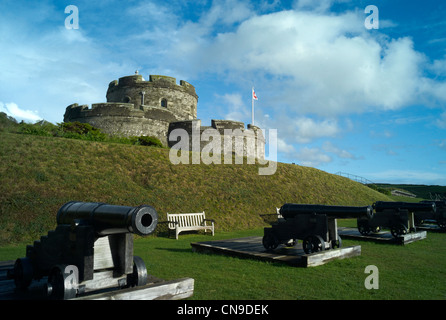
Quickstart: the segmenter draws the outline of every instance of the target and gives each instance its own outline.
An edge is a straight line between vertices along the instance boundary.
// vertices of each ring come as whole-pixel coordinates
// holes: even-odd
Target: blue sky
[[[146,78],[151,74],[164,74],[195,85],[198,96],[198,117],[204,125],[210,125],[211,119],[229,119],[251,123],[251,87],[255,87],[259,100],[255,102],[255,124],[264,129],[278,129],[278,161],[314,167],[331,173],[344,172],[364,177],[375,182],[446,185],[446,1],[402,1],[398,0],[350,1],[346,0],[254,1],[237,0],[221,1],[16,1],[3,0],[0,5],[0,110],[20,120],[33,122],[41,118],[54,123],[62,122],[66,106],[73,103],[88,104],[103,102],[109,82],[137,71]],[[67,5],[75,5],[79,11],[79,29],[65,29],[65,19],[70,15],[64,12]],[[363,12],[369,4],[378,7],[379,29],[368,29],[363,22],[372,14]]]

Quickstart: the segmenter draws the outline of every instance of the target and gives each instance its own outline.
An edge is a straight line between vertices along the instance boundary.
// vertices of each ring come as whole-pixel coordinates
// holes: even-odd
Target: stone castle
[[[257,127],[249,124],[245,130],[244,123],[230,120],[211,120],[211,126],[201,126],[201,120],[197,119],[197,106],[198,98],[194,86],[183,80],[178,85],[175,78],[161,75],[150,75],[148,82],[136,71],[134,75],[122,77],[109,83],[106,96],[107,102],[92,104],[91,108],[86,105],[71,104],[67,107],[64,116],[64,122],[72,122],[76,121],[90,124],[108,134],[128,137],[133,136],[153,136],[159,139],[165,146],[174,147],[176,141],[169,141],[169,136],[172,131],[179,128],[186,130],[191,137],[192,132],[203,132],[207,129],[215,129],[221,136],[223,142],[225,133],[230,132],[224,129],[231,129],[233,133],[231,139],[238,136],[247,141],[255,141],[255,158],[264,159],[265,151],[265,141],[262,131]],[[201,151],[209,142],[201,141],[200,145]],[[243,155],[247,156],[247,143],[244,143]],[[222,147],[221,150],[229,150]],[[234,153],[234,149],[228,152]]]

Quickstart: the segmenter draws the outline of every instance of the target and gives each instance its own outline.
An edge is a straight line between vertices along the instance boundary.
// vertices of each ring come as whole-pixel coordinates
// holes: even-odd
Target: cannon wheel
[[[342,240],[340,236],[338,234],[337,239],[336,241],[332,240],[331,245],[333,249],[336,248],[341,248],[342,246]]]
[[[358,230],[361,234],[365,236],[368,235],[371,231],[371,229],[368,224],[367,221],[358,221]]]
[[[443,230],[446,230],[446,219],[442,219],[437,221],[437,225]]]
[[[77,293],[77,289],[75,285],[70,281],[69,276],[71,279],[72,274],[66,272],[68,265],[56,265],[50,272],[48,277],[47,290],[49,296],[54,299],[61,299],[65,300],[75,298]]]
[[[307,254],[325,250],[325,243],[323,239],[319,236],[317,235],[313,235],[306,237],[303,241],[303,248],[304,250]]]
[[[13,272],[14,277],[14,281],[17,289],[23,290],[27,289],[31,283],[33,278],[33,268],[31,262],[29,258],[20,258],[15,261]]]
[[[147,270],[144,260],[142,258],[138,256],[134,256],[133,259],[133,273],[128,275],[127,278],[127,283],[129,287],[146,285],[148,281],[148,277]]]
[[[392,236],[396,238],[397,237],[401,235],[407,234],[407,230],[408,231],[406,226],[402,224],[398,224],[400,225],[393,226],[390,228]]]
[[[279,244],[279,242],[277,238],[271,233],[266,233],[268,234],[265,234],[262,240],[262,243],[266,250],[273,250],[277,248]]]

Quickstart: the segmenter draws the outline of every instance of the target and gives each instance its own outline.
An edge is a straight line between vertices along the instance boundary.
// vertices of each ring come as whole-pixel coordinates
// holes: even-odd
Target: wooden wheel
[[[304,252],[308,254],[325,250],[325,242],[320,236],[316,235],[313,235],[306,237],[303,242],[303,246]]]
[[[270,232],[266,234],[265,234],[262,240],[262,243],[266,250],[272,250],[276,249],[279,244],[279,242],[277,238]]]

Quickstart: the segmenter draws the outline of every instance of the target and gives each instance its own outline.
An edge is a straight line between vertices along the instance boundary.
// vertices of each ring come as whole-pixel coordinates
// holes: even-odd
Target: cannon
[[[373,204],[374,213],[372,219],[365,219],[362,217],[358,217],[357,222],[358,231],[363,235],[367,235],[373,232],[377,232],[382,228],[386,228],[390,229],[391,233],[395,238],[413,231],[416,231],[414,220],[414,213],[424,211],[431,212],[435,212],[436,208],[434,203],[430,203],[394,202],[378,201]]]
[[[147,283],[147,270],[144,262],[139,256],[133,256],[133,234],[144,236],[153,233],[157,225],[158,217],[156,210],[152,206],[144,205],[134,207],[113,205],[94,202],[78,202],[72,201],[63,205],[57,212],[57,227],[26,248],[26,257],[17,259],[12,270],[8,273],[8,277],[14,280],[16,288],[20,290],[26,290],[34,280],[40,281],[44,277],[48,278],[44,288],[48,297],[58,299],[70,299],[80,295],[105,289],[141,286]]]
[[[354,207],[355,206],[336,206],[305,204],[298,204],[286,203],[278,211],[278,217],[277,222],[272,224],[270,228],[264,228],[264,236],[262,240],[263,246],[268,250],[275,250],[279,244],[284,244],[287,246],[294,246],[298,240],[302,240],[303,249],[307,254],[325,250],[332,248],[338,248],[342,246],[342,241],[337,231],[337,219],[343,219],[363,217],[370,219],[373,214],[373,210],[371,206]]]
[[[431,210],[423,211],[418,211],[414,212],[415,225],[420,225],[427,221],[435,221],[442,231],[446,231],[446,200],[424,200],[419,203],[428,203],[426,204],[434,203],[436,208],[435,212]]]

